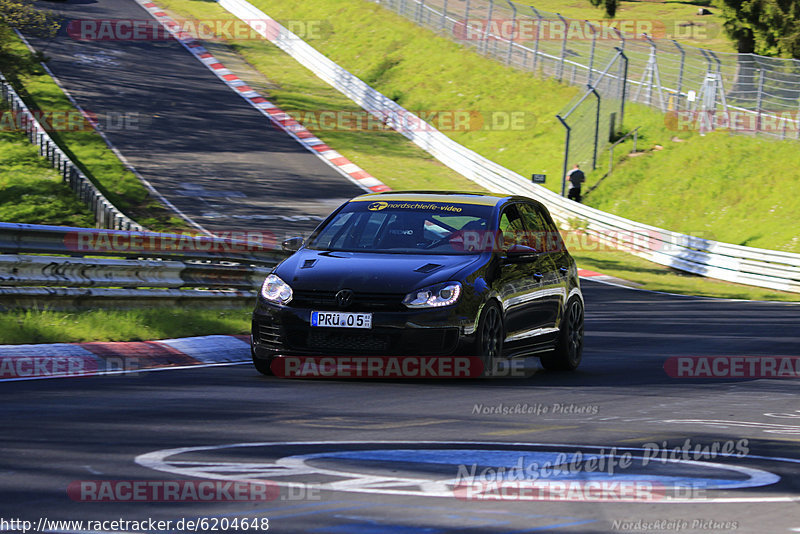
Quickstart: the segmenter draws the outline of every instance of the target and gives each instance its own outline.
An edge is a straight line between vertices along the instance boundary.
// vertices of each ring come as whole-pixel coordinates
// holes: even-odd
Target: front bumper
[[[372,329],[316,327],[310,326],[311,311],[338,311],[324,308],[303,308],[281,307],[260,301],[252,316],[252,344],[255,357],[268,359],[280,355],[304,355],[327,356],[345,355],[386,356],[441,356],[474,354],[474,317],[459,313],[455,307],[433,309],[398,311],[372,311]]]

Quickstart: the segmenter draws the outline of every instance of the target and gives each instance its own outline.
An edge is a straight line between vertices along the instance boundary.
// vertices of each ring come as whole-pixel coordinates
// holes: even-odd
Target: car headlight
[[[261,287],[261,294],[266,300],[284,305],[291,301],[293,294],[291,287],[275,274],[269,274],[266,278]]]
[[[408,294],[403,300],[403,304],[410,308],[418,308],[439,307],[451,305],[457,302],[460,296],[462,289],[460,282],[445,282],[447,283],[438,284],[419,289]]]

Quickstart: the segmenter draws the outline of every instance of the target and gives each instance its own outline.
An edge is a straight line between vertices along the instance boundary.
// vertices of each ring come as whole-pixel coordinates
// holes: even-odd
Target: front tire
[[[476,342],[477,346],[476,355],[481,358],[484,367],[482,376],[487,377],[491,376],[496,364],[502,357],[503,342],[505,335],[503,323],[502,314],[498,305],[494,301],[490,301],[484,307],[478,324],[477,337]]]
[[[568,303],[563,319],[555,349],[546,355],[541,356],[540,360],[542,365],[546,370],[557,371],[575,371],[580,364],[582,357],[584,329],[584,310],[582,302],[579,298],[573,297]]]

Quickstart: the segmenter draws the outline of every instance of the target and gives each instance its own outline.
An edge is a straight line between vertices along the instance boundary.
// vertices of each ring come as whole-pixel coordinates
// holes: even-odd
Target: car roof
[[[456,191],[387,191],[389,192],[370,193],[353,198],[351,202],[373,201],[402,202],[449,202],[465,204],[473,204],[489,206],[495,206],[509,199],[516,198],[524,199],[523,198],[505,194]],[[524,200],[532,200],[525,197]]]

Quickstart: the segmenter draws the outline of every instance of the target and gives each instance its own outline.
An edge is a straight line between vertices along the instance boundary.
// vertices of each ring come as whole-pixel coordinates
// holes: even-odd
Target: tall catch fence
[[[756,134],[781,138],[800,139],[800,61],[747,54],[721,53],[682,44],[665,36],[696,31],[706,24],[702,17],[696,16],[681,23],[656,20],[642,20],[610,21],[597,20],[592,22],[568,18],[507,0],[373,0],[420,25],[434,30],[461,44],[471,46],[481,53],[509,65],[576,85],[592,85],[605,68],[604,58],[611,58],[619,47],[628,59],[624,99],[648,105],[664,112],[668,126],[677,129],[730,129],[739,133]],[[707,32],[720,32],[721,28],[706,28]]]
[[[565,128],[565,145],[562,175],[562,197],[565,193],[567,169],[573,164],[579,164],[582,168],[595,170],[599,165],[604,151],[614,140],[624,116],[625,90],[627,59],[622,50],[618,48],[603,71],[593,79],[591,84],[587,84],[587,90],[574,98],[572,102],[557,117]]]

